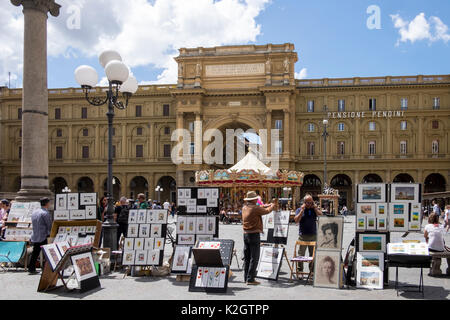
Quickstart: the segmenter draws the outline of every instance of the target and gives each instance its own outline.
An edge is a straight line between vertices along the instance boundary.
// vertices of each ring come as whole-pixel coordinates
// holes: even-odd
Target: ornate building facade
[[[425,192],[450,191],[450,75],[393,76],[361,78],[299,80],[294,78],[294,68],[298,58],[293,45],[288,43],[279,45],[253,45],[187,49],[182,47],[176,60],[178,64],[178,82],[172,85],[141,86],[126,110],[116,110],[113,145],[115,196],[125,195],[134,198],[138,192],[146,192],[151,199],[174,200],[176,185],[195,185],[195,170],[217,168],[201,161],[197,164],[174,164],[170,156],[176,142],[171,141],[173,130],[183,127],[192,133],[192,160],[201,160],[203,151],[208,144],[200,138],[209,129],[255,129],[267,129],[269,138],[271,129],[280,129],[280,139],[276,142],[268,141],[268,151],[280,153],[280,167],[304,172],[305,176],[301,193],[319,193],[324,179],[324,132],[323,119],[328,119],[327,134],[327,184],[340,191],[342,204],[352,207],[356,184],[363,182],[418,182],[423,184]],[[93,191],[103,194],[106,189],[107,165],[107,130],[106,107],[92,107],[85,101],[81,88],[49,89],[49,178],[51,190],[58,192],[67,185],[73,191]],[[21,89],[2,88],[0,92],[1,128],[1,192],[16,192],[20,189],[21,133]],[[103,94],[103,88],[96,88],[97,94]],[[162,192],[154,191],[157,185],[163,188]],[[194,125],[197,120],[201,127]]]

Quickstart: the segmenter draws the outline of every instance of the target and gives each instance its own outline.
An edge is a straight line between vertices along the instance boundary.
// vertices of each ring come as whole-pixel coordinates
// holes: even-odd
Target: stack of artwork
[[[31,215],[36,209],[40,209],[41,207],[39,202],[12,202],[11,207],[6,224],[7,226],[5,233],[5,240],[10,241],[30,241],[32,233]]]
[[[262,243],[287,244],[288,233],[289,229],[289,223],[290,211],[272,211],[270,214],[262,216],[263,224],[263,232],[260,237]]]
[[[96,226],[65,226],[63,225],[58,227],[57,233],[53,241],[55,244],[67,242],[71,247],[90,244],[94,244],[94,241],[96,233]]]
[[[387,248],[387,254],[390,255],[420,255],[427,256],[429,255],[429,251],[427,243],[388,243]]]
[[[260,249],[260,258],[258,264],[256,277],[271,280],[278,281],[279,270],[280,270],[285,248],[284,247],[266,246],[262,246]]]
[[[317,239],[314,269],[314,287],[335,288],[342,288],[342,259],[341,255],[342,247],[344,224],[344,218],[339,216],[335,217],[331,216],[320,216],[318,222]]]
[[[154,210],[138,209],[129,211],[128,229],[124,244],[123,261],[123,265],[134,266],[161,266],[163,261],[168,214],[168,210]]]
[[[55,200],[54,221],[63,220],[95,220],[97,217],[97,193],[66,193],[64,194],[57,194]]]
[[[384,260],[384,252],[366,251],[361,251],[357,253],[357,275],[356,280],[358,288],[377,289],[383,289]],[[375,246],[378,248],[378,244]]]

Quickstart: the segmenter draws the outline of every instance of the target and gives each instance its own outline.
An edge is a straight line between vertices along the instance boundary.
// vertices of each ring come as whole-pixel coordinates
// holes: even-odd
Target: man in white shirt
[[[165,210],[169,210],[170,206],[170,204],[167,199],[166,200],[163,204],[163,209]]]

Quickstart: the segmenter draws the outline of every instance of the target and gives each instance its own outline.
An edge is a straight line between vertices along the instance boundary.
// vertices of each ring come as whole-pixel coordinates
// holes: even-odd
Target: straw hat
[[[258,196],[255,191],[249,191],[249,193],[248,191],[245,199],[244,197],[244,201],[248,201],[257,200],[258,198]]]

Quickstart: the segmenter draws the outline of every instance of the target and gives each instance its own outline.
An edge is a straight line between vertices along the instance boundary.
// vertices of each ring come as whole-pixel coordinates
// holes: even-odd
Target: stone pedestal
[[[48,168],[49,164],[48,157],[48,99],[47,76],[47,13],[49,12],[55,17],[59,15],[60,5],[56,4],[54,0],[11,0],[12,5],[23,6],[24,22],[24,54],[22,102],[22,135],[21,189],[16,200],[21,201],[33,201],[45,196],[52,196],[49,187]]]

